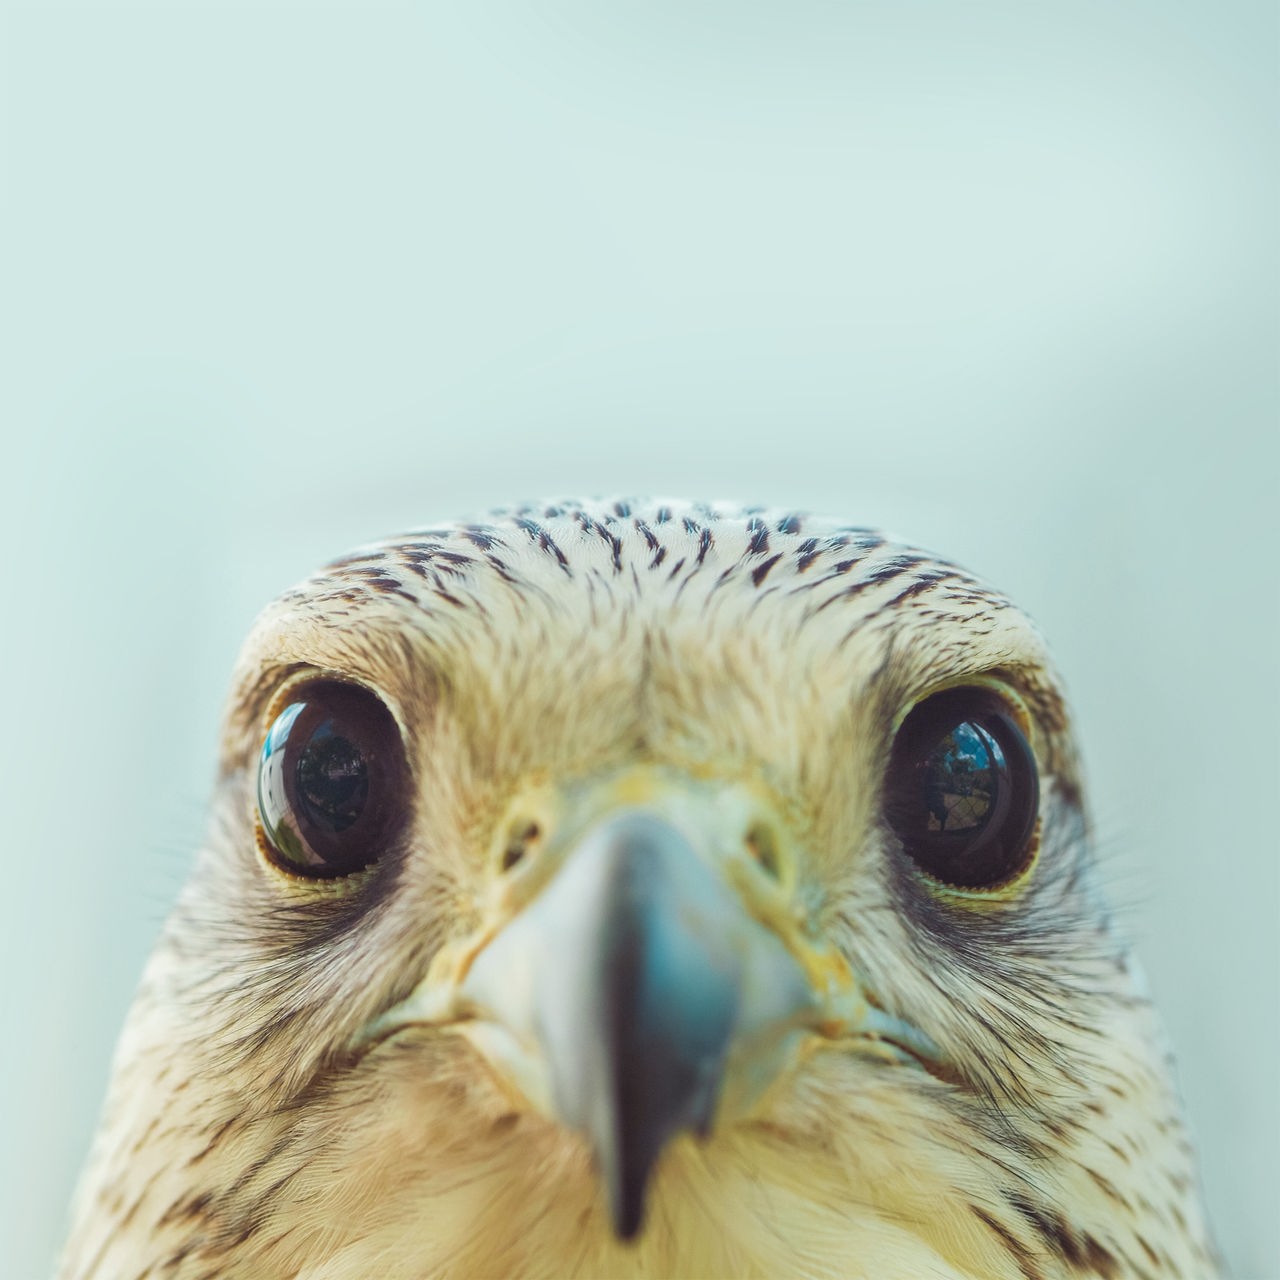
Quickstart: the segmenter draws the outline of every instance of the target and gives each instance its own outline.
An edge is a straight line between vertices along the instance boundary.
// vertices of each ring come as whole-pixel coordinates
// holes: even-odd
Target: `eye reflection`
[[[929,815],[927,829],[938,831],[972,830],[983,826],[990,814],[999,776],[1005,769],[1004,756],[995,740],[978,725],[965,721],[943,738],[928,759],[925,775],[925,794]]]

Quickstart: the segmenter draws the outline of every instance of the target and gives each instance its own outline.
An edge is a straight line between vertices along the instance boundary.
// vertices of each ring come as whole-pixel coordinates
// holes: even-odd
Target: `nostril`
[[[763,823],[757,823],[750,828],[745,837],[745,843],[752,856],[766,873],[775,879],[780,879],[779,854],[777,840],[771,828]]]
[[[510,831],[501,861],[502,872],[510,871],[523,859],[529,847],[540,835],[540,828],[536,822],[515,823]]]

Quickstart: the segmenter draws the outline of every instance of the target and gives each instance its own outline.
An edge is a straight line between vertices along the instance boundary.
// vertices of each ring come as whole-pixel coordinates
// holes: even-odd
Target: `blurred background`
[[[239,642],[259,607],[322,560],[379,535],[522,498],[583,493],[655,493],[781,504],[878,524],[957,559],[1005,588],[1042,622],[1073,693],[1108,877],[1170,1025],[1220,1244],[1238,1277],[1278,1276],[1277,717],[1276,17],[1273,5],[1242,0],[1077,0],[1072,5],[624,0],[608,3],[168,3],[7,4],[0,33],[3,486],[4,882],[0,1215],[6,1278],[46,1275],[101,1099],[112,1044],[149,946],[199,839],[225,688]]]

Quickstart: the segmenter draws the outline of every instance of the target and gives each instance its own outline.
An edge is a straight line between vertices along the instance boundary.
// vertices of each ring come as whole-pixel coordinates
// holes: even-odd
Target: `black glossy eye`
[[[312,877],[333,877],[351,874],[377,860],[394,837],[405,812],[406,774],[403,746],[397,725],[384,704],[365,688],[337,681],[319,680],[299,688],[296,698],[275,718],[264,743],[258,772],[258,811],[269,856],[283,868]]]
[[[885,815],[908,856],[926,873],[949,886],[972,889],[995,888],[1016,876],[1029,862],[1038,807],[1038,775],[1031,747],[1001,699],[991,690],[976,687],[945,690],[916,705],[905,719],[894,742],[886,778]]]

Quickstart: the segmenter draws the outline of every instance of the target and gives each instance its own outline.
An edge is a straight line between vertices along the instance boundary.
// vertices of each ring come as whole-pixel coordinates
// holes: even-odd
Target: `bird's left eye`
[[[266,736],[259,765],[257,792],[258,814],[267,854],[281,868],[308,877],[330,878],[352,874],[374,862],[390,846],[405,811],[406,769],[402,739],[394,719],[380,699],[363,687],[332,680],[318,680],[298,688],[295,699],[278,714]]]
[[[961,687],[942,691],[914,706],[899,729],[889,761],[885,784],[885,815],[910,859],[931,878],[958,889],[992,890],[1016,878],[1030,864],[1038,805],[1038,777],[1034,753],[1009,709],[993,691],[982,687]]]

